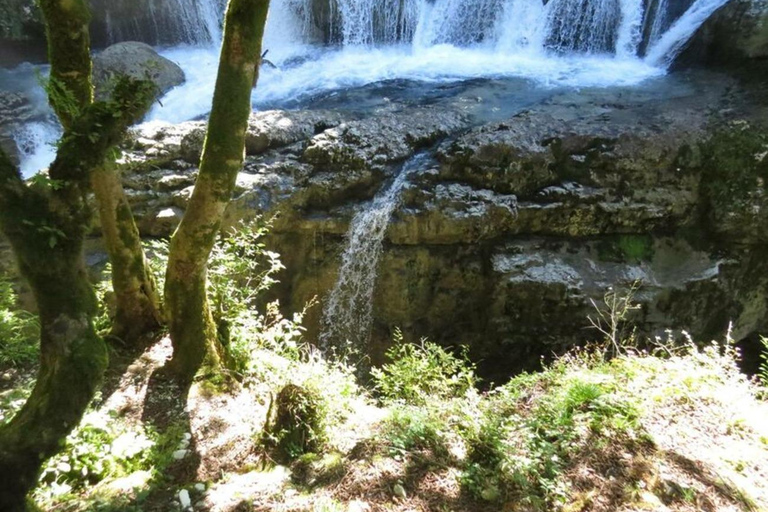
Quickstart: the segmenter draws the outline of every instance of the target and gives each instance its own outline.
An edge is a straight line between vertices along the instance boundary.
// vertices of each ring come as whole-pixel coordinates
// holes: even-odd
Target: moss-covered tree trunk
[[[224,37],[211,113],[198,176],[194,190],[182,222],[172,238],[165,287],[165,302],[174,353],[170,367],[181,379],[190,380],[204,363],[214,371],[221,365],[223,354],[206,296],[207,279],[206,264],[220,229],[225,210],[231,198],[238,173],[242,169],[247,122],[251,111],[250,99],[252,87],[256,80],[257,66],[261,53],[262,39],[270,0],[229,0],[225,22]]]
[[[58,193],[39,189],[27,189],[20,179],[12,181],[6,180],[0,195],[0,222],[16,254],[20,272],[30,285],[38,306],[41,328],[41,360],[35,388],[20,412],[0,432],[0,510],[11,512],[23,511],[25,496],[36,485],[41,465],[60,449],[60,443],[79,422],[96,389],[107,363],[106,347],[93,328],[92,320],[97,304],[86,275],[82,251],[85,224],[82,217],[85,211],[83,203],[68,204]],[[0,172],[5,179],[11,176],[11,163],[0,154]]]
[[[96,299],[87,277],[83,251],[83,243],[89,222],[90,212],[86,199],[89,189],[90,171],[104,159],[139,113],[144,112],[150,99],[151,91],[145,82],[124,82],[118,88],[119,92],[113,102],[91,104],[74,120],[62,139],[56,158],[49,171],[51,182],[41,180],[32,185],[27,185],[4,152],[0,151],[0,227],[11,243],[21,275],[27,280],[37,302],[41,328],[41,356],[39,373],[33,392],[19,413],[0,430],[0,510],[13,512],[23,510],[25,495],[34,487],[43,462],[60,449],[62,440],[77,425],[94,393],[107,364],[106,348],[94,329],[92,319],[96,311]]]
[[[108,160],[103,165],[91,172],[91,181],[97,204],[102,232],[112,268],[112,279],[116,308],[111,331],[111,335],[133,345],[150,333],[156,332],[163,323],[160,298],[146,260],[139,232],[117,171],[113,163]]]
[[[153,277],[149,272],[139,234],[116,168],[108,158],[103,165],[97,166],[91,173],[93,190],[98,208],[103,237],[112,267],[113,287],[115,293],[116,311],[111,334],[129,343],[134,343],[145,335],[158,330],[162,322],[160,302]],[[40,4],[46,21],[51,69],[51,103],[66,130],[76,115],[93,101],[92,72],[88,26],[90,19],[89,9],[85,0],[41,0]]]

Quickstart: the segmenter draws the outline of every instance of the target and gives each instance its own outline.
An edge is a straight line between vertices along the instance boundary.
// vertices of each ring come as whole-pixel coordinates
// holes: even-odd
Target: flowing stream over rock
[[[427,154],[419,154],[406,161],[390,186],[359,211],[352,220],[347,236],[347,243],[335,285],[326,299],[323,315],[323,331],[320,338],[324,349],[364,348],[370,334],[372,323],[372,297],[375,289],[379,258],[381,254],[383,240],[392,214],[399,202],[400,193],[407,183],[410,175],[420,169],[428,160]]]

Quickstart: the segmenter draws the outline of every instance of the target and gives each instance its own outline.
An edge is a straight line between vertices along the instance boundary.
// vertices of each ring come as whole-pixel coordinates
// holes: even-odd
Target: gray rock
[[[768,57],[768,0],[731,0],[705,22],[689,42],[674,64],[677,69],[695,65],[738,67],[747,73],[759,71],[762,66],[760,61]]]
[[[101,100],[109,97],[115,80],[120,76],[127,76],[131,78],[150,80],[156,84],[159,97],[174,87],[184,83],[185,79],[184,73],[178,65],[164,57],[160,56],[151,46],[140,42],[123,42],[110,46],[93,57],[93,77],[96,97]]]
[[[314,166],[316,170],[336,172],[350,170],[354,171],[374,167],[378,167],[404,160],[418,150],[429,146],[443,137],[455,133],[468,126],[468,121],[460,112],[431,108],[420,108],[397,113],[381,115],[358,121],[349,122],[327,130],[313,138],[303,154],[303,159]]]

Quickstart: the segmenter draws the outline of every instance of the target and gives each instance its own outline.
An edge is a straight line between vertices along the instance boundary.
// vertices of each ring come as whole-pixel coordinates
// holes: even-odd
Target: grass
[[[19,308],[17,295],[10,280],[7,276],[0,276],[0,369],[28,367],[34,364],[39,356],[39,325],[36,315]]]

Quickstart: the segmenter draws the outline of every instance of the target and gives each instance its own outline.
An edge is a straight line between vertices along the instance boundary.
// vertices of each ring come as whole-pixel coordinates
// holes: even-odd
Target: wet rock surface
[[[687,45],[685,51],[678,57],[675,67],[680,68],[695,65],[717,66],[730,68],[739,67],[744,74],[757,73],[764,74],[764,62],[768,55],[768,0],[731,0],[704,23]]]
[[[668,89],[591,89],[557,94],[502,121],[483,122],[460,102],[385,109],[354,115],[307,110],[262,112],[251,116],[247,160],[227,215],[227,225],[262,214],[278,214],[269,243],[288,267],[274,292],[288,310],[299,310],[311,297],[325,298],[335,282],[350,220],[390,183],[410,157],[427,152],[430,163],[409,178],[388,227],[374,297],[374,325],[368,353],[379,362],[395,327],[402,327],[408,339],[425,335],[446,344],[468,344],[488,376],[497,376],[538,364],[541,356],[599,336],[587,319],[609,288],[620,290],[639,282],[633,322],[642,334],[662,334],[666,328],[686,328],[701,341],[722,336],[731,320],[736,339],[747,338],[764,327],[768,277],[763,268],[768,206],[764,202],[764,153],[768,143],[753,125],[765,117],[766,107],[730,79],[692,74],[683,76]],[[137,131],[124,155],[124,180],[144,234],[166,237],[176,225],[192,192],[204,122],[196,122]],[[313,307],[307,318],[310,341],[317,341],[323,305]],[[743,162],[726,149],[738,146]]]

